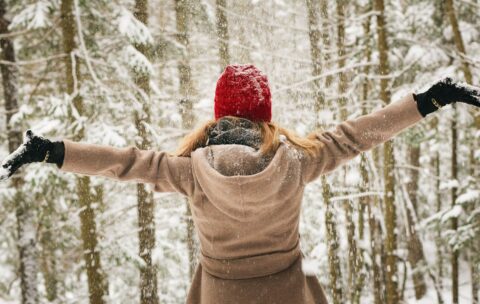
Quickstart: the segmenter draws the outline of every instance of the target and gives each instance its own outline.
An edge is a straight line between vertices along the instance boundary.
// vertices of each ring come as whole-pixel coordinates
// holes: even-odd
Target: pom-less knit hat
[[[269,122],[271,119],[271,94],[268,83],[267,77],[258,69],[252,65],[228,65],[219,78],[216,86],[214,107],[216,120],[225,116],[232,116],[244,118],[257,122],[262,121]]]

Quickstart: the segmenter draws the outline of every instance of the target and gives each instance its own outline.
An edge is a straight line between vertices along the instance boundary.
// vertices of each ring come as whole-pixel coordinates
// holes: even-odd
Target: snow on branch
[[[50,26],[52,24],[48,18],[48,12],[50,8],[51,4],[46,1],[38,1],[36,2],[25,6],[25,8],[13,17],[12,21],[9,27],[11,29],[18,27],[23,27],[29,29],[29,30],[43,28]]]
[[[331,202],[354,199],[367,196],[382,196],[383,194],[383,192],[374,192],[370,191],[370,192],[357,193],[343,196],[339,196],[333,197],[330,199]]]
[[[456,218],[457,218],[462,214],[463,210],[463,208],[459,205],[455,204],[451,209],[444,213],[441,217],[441,221],[442,223],[446,222],[451,219]]]
[[[141,53],[137,50],[131,45],[130,45],[125,48],[125,61],[127,62],[131,69],[139,73],[152,74],[154,70],[149,60]]]
[[[131,43],[146,44],[153,44],[153,38],[148,28],[143,23],[138,20],[126,9],[123,7],[120,16],[118,19],[118,28],[121,34],[128,38]]]
[[[480,190],[473,190],[469,189],[464,193],[459,196],[458,197],[455,202],[457,204],[461,205],[469,203],[474,202],[479,199],[480,199]]]
[[[304,85],[319,79],[345,72],[350,70],[367,66],[373,66],[377,65],[373,62],[367,62],[365,63],[360,63],[328,71],[319,75],[312,77],[309,78],[303,81],[298,82],[288,86],[280,87],[276,88],[275,92],[285,91],[294,88],[298,86]]]

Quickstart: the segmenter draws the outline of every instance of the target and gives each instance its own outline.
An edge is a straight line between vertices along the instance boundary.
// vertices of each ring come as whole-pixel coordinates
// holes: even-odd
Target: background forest
[[[146,149],[173,151],[179,140],[196,125],[213,116],[213,99],[216,79],[227,63],[254,63],[268,75],[273,95],[273,120],[303,135],[317,128],[328,129],[343,120],[371,112],[446,75],[473,84],[480,85],[480,1],[476,0],[336,0],[0,0],[1,94],[0,134],[2,159],[19,145],[26,128],[51,139],[63,138],[122,147],[133,145]],[[389,142],[352,160],[349,164],[309,185],[305,194],[301,224],[304,271],[319,277],[332,303],[479,303],[480,275],[480,194],[479,164],[480,112],[470,107],[460,104],[446,107]],[[33,164],[0,187],[0,303],[183,303],[196,262],[198,246],[186,199],[178,194],[154,193],[148,187],[59,172],[55,165]]]

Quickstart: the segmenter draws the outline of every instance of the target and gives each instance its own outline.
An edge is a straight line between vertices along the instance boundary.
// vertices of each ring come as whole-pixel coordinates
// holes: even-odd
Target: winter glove
[[[455,83],[452,79],[448,77],[437,82],[426,91],[418,94],[413,94],[419,110],[423,117],[448,104],[457,102],[461,102],[473,105],[480,108],[480,88],[462,83]]]
[[[24,143],[12,153],[5,158],[0,169],[0,180],[5,180],[15,173],[22,165],[35,162],[40,162],[55,163],[59,167],[63,165],[65,147],[63,141],[59,141],[53,142],[43,137],[35,135],[31,130],[27,130],[25,136]]]

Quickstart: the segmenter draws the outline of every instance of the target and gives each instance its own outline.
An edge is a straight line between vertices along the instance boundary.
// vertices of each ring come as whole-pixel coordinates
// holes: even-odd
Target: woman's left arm
[[[422,119],[423,117],[417,108],[417,104],[413,98],[413,94],[409,94],[400,100],[392,103],[374,112],[352,119],[347,120],[339,124],[332,130],[321,132],[316,135],[316,138],[319,142],[320,147],[317,155],[313,156],[306,156],[304,160],[304,178],[305,182],[310,182],[320,175],[329,173],[338,167],[344,164],[362,152],[367,151],[380,144],[392,138],[403,130],[413,125]]]
[[[304,182],[310,182],[320,175],[328,173],[359,154],[385,142],[419,121],[424,117],[444,106],[456,102],[463,102],[480,108],[480,88],[460,83],[455,83],[448,77],[432,85],[427,91],[417,94],[409,94],[400,100],[389,104],[381,109],[354,119],[347,120],[336,126],[333,130],[320,133],[316,135],[320,146],[318,154],[314,156],[305,156],[303,163]]]

